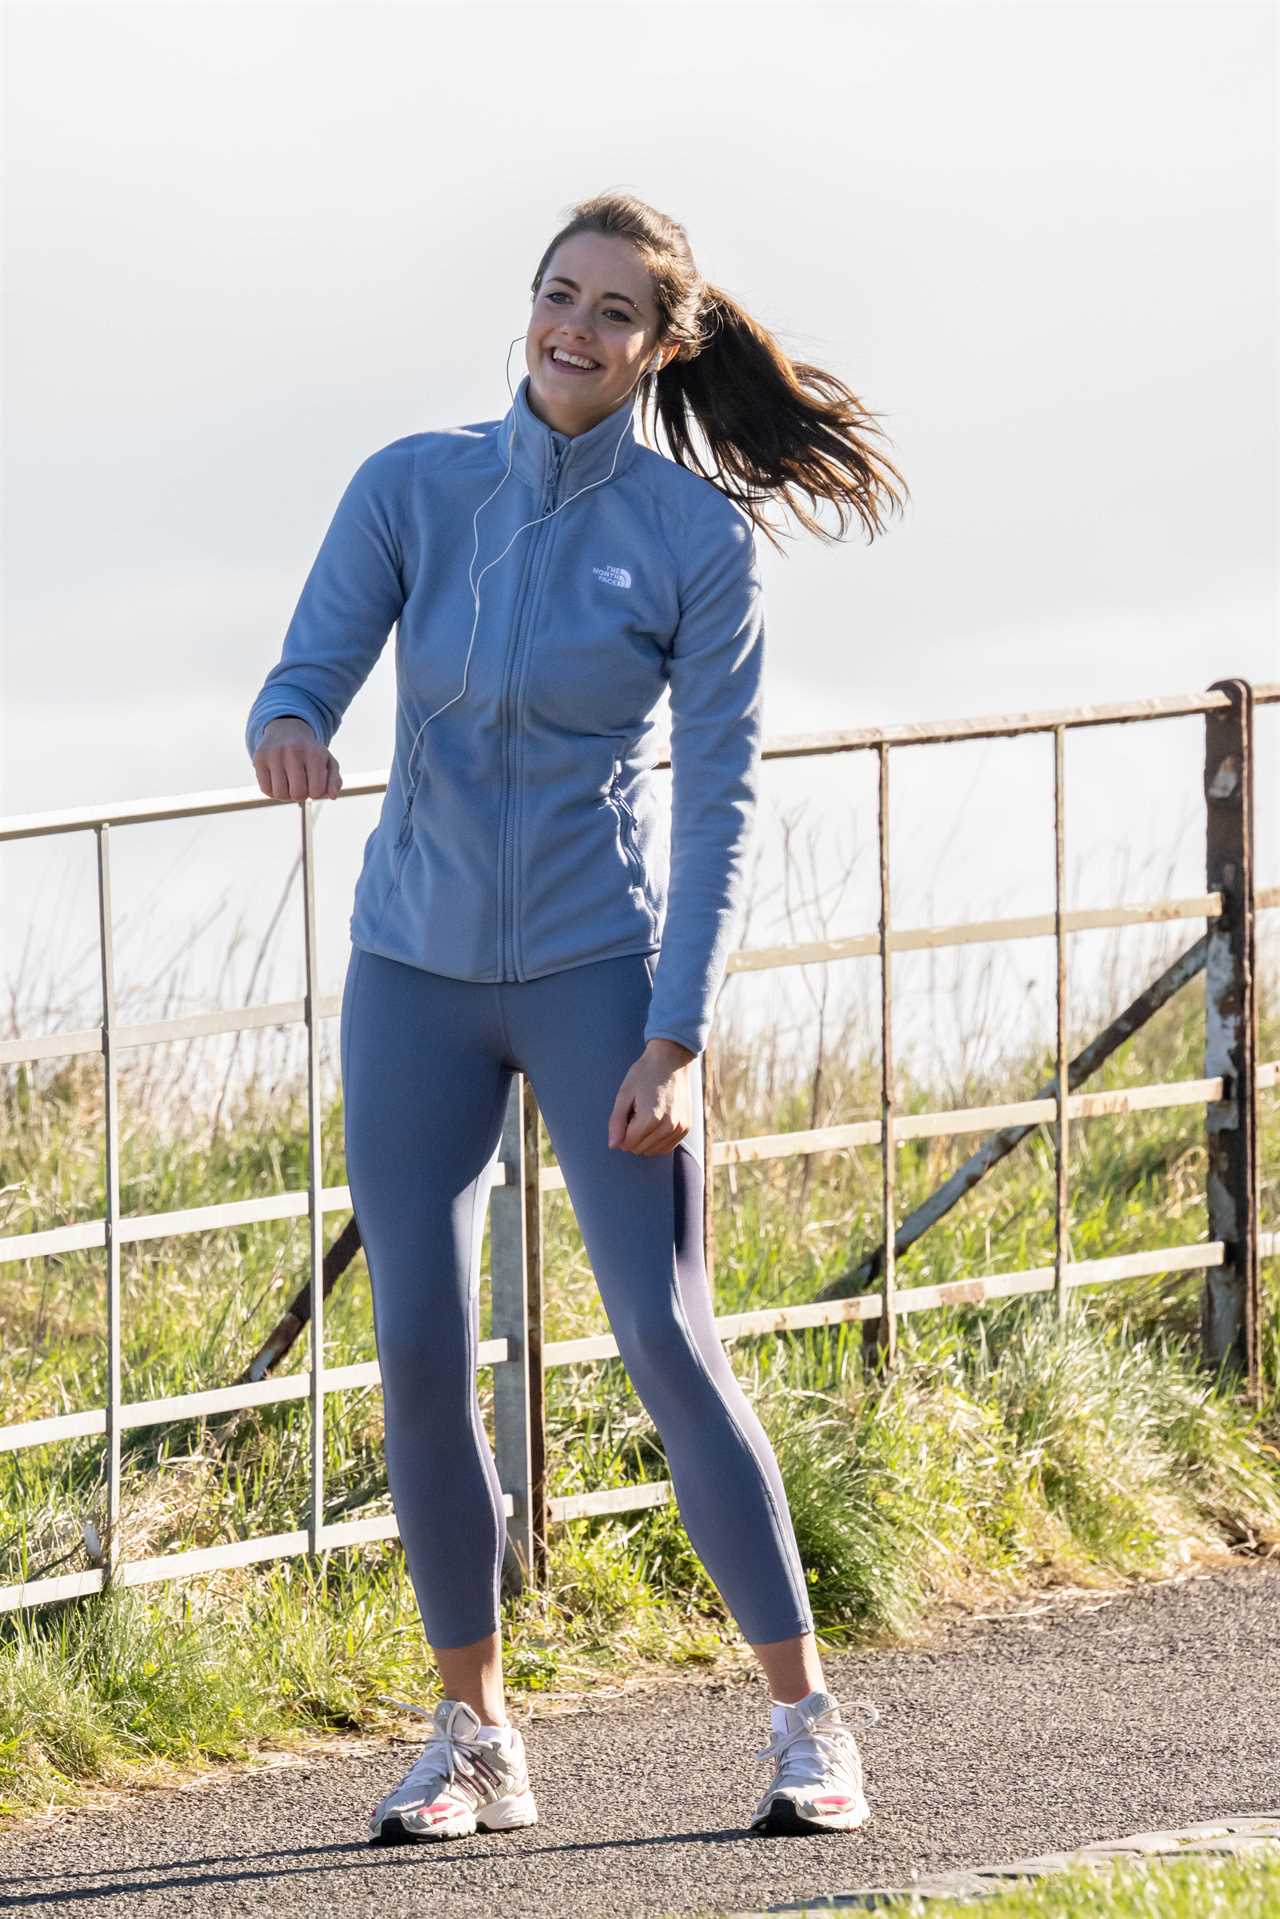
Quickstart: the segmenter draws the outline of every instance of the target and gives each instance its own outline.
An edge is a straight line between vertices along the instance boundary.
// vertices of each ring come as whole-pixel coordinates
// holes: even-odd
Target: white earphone
[[[423,730],[439,714],[465,694],[470,660],[476,632],[480,605],[479,582],[487,571],[503,558],[520,533],[552,517],[584,492],[602,484],[612,476],[622,442],[631,424],[632,414],[628,413],[614,450],[613,460],[608,475],[579,489],[551,511],[517,528],[501,552],[483,568],[478,576],[471,578],[479,548],[478,519],[480,512],[499,492],[511,473],[516,435],[516,423],[513,417],[507,468],[497,487],[477,508],[473,517],[474,546],[468,570],[475,611],[464,666],[462,683],[456,693],[420,725],[411,745],[406,772],[406,799],[398,837],[402,840],[410,820],[415,790],[412,774],[413,757]],[[664,363],[659,353],[649,363],[646,372],[656,374]],[[513,336],[508,351],[508,388],[510,393],[509,363],[511,346],[524,335]]]

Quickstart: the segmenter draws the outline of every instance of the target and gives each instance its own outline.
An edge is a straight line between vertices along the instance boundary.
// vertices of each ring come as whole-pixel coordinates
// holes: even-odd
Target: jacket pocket
[[[390,877],[379,914],[376,932],[380,932],[392,903],[400,889],[405,865],[413,838],[413,813],[419,781],[415,781],[407,806],[403,809],[390,855]]]
[[[397,853],[407,845],[412,836],[412,815],[416,799],[418,780],[415,779],[402,810],[394,843]]]
[[[649,916],[653,937],[657,937],[657,913],[649,891],[647,873],[638,841],[636,817],[620,791],[619,764],[615,760],[612,778],[607,796],[618,821],[621,844],[632,873],[632,884],[642,901]]]

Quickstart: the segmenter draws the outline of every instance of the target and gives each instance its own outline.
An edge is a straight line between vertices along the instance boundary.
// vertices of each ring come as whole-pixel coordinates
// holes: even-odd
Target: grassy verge
[[[1280,1857],[1181,1859],[1143,1863],[1118,1862],[1110,1866],[1067,1871],[971,1900],[909,1898],[883,1909],[895,1919],[1158,1919],[1280,1919]],[[832,1909],[813,1907],[811,1919]],[[797,1911],[793,1919],[810,1919],[810,1915]]]
[[[911,1638],[941,1605],[996,1605],[1048,1585],[1117,1585],[1280,1546],[1280,1262],[1267,1262],[1266,1403],[1255,1413],[1204,1377],[1195,1355],[1199,1275],[1174,1273],[1082,1292],[1062,1323],[1045,1297],[904,1318],[898,1367],[886,1380],[864,1374],[857,1328],[823,1329],[727,1349],[778,1450],[822,1636],[832,1646]],[[379,1694],[422,1699],[436,1687],[399,1549],[378,1545],[0,1618],[0,1809],[19,1812],[327,1732],[373,1734],[392,1723]],[[749,1656],[671,1507],[556,1530],[547,1588],[506,1604],[507,1677],[513,1694],[552,1702],[587,1687],[742,1664]],[[306,1270],[305,1219],[124,1247],[125,1394],[139,1400],[228,1382],[239,1374]],[[131,1559],[304,1525],[309,1441],[305,1406],[292,1404],[124,1436],[123,1547]],[[878,1156],[852,1150],[737,1167],[717,1175],[715,1301],[721,1314],[810,1298],[876,1243]],[[163,1090],[145,1053],[124,1072],[122,1209],[158,1211],[306,1185],[305,1109],[300,1085],[254,1076],[213,1124]],[[1204,1237],[1203,1121],[1193,1107],[1073,1127],[1073,1245],[1077,1257]],[[101,1212],[100,1063],[84,1057],[50,1064],[37,1085],[27,1068],[6,1069],[0,1101],[0,1175],[12,1233]],[[9,1421],[103,1403],[100,1253],[0,1267],[0,1391]],[[901,1285],[1044,1263],[1052,1257],[1053,1151],[1043,1128],[900,1263]],[[0,1582],[87,1566],[85,1525],[103,1526],[103,1442],[90,1440],[0,1457]],[[667,1476],[661,1443],[617,1361],[551,1372],[547,1412],[555,1494]],[[789,1082],[725,1032],[717,1047],[720,1136],[779,1131],[874,1111],[876,1074],[855,1032],[831,1035],[817,1077]],[[326,1424],[328,1519],[387,1512],[378,1393],[335,1395]],[[548,1338],[605,1330],[604,1316],[567,1197],[547,1194]],[[1202,1044],[1200,1007],[1174,1003],[1098,1076],[1102,1087],[1195,1077]],[[373,1349],[364,1258],[339,1283],[325,1327],[329,1365],[367,1358]],[[903,1082],[907,1109],[1024,1096],[1050,1069],[1041,1055],[1007,1061],[998,1078],[930,1088]],[[935,1188],[973,1144],[926,1139],[903,1146],[897,1176],[903,1212]],[[337,1097],[323,1108],[323,1181],[344,1179]],[[1269,1114],[1264,1135],[1264,1222],[1276,1218],[1280,1138]],[[1280,1023],[1269,1001],[1262,1056],[1280,1053]]]

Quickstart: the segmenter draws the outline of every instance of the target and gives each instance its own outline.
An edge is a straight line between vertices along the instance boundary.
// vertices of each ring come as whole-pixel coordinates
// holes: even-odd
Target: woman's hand
[[[678,1042],[660,1038],[649,1041],[644,1052],[629,1069],[619,1089],[608,1123],[608,1144],[648,1157],[671,1152],[689,1133],[692,1123],[692,1077],[685,1069],[696,1056]]]
[[[342,785],[338,761],[319,740],[308,722],[297,716],[281,716],[267,722],[252,762],[260,788],[267,797],[280,800],[336,798]]]

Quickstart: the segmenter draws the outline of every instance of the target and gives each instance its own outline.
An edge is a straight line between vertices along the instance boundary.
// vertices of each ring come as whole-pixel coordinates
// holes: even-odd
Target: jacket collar
[[[528,400],[529,375],[527,371],[516,388],[513,402],[499,426],[499,448],[504,465],[510,457],[513,470],[539,492],[552,474],[556,453],[560,454],[560,482],[570,481],[575,489],[623,472],[638,451],[634,428],[635,391],[587,432],[570,437],[550,427],[533,412]]]

